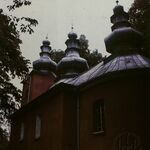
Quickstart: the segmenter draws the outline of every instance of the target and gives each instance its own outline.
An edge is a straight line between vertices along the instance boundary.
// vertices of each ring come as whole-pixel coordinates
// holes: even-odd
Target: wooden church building
[[[142,42],[142,34],[136,30],[132,28],[128,21],[129,17],[121,5],[118,5],[113,9],[114,13],[111,18],[112,28],[112,32],[105,40],[106,49],[111,55],[101,63],[90,69],[89,68],[86,60],[80,57],[79,52],[79,41],[77,37],[77,34],[72,32],[68,34],[68,38],[66,42],[67,47],[65,53],[65,57],[62,58],[58,64],[51,60],[50,55],[51,46],[48,40],[43,41],[43,45],[41,47],[40,59],[33,62],[33,69],[27,79],[24,83],[22,103],[22,107],[11,117],[12,121],[11,127],[10,150],[150,150],[149,140],[150,130],[150,60],[142,55],[141,56]]]

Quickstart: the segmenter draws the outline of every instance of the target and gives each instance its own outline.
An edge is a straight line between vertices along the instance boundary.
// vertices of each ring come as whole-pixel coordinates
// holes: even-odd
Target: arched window
[[[36,120],[35,131],[35,139],[36,139],[40,138],[41,134],[41,118],[38,116],[36,116]]]
[[[21,142],[24,138],[24,123],[21,123],[20,130],[20,140]]]

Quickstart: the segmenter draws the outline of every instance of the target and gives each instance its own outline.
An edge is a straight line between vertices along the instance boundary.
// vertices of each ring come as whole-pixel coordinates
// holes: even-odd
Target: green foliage
[[[89,45],[88,44],[88,40],[87,40],[85,35],[81,34],[83,35],[80,35],[79,41],[80,43],[80,48],[82,51],[86,51],[87,50]]]
[[[8,150],[8,135],[7,131],[1,128],[0,129],[0,150]]]
[[[31,1],[25,0],[13,0],[13,4],[8,6],[7,6],[9,10],[15,10],[15,9],[23,6],[23,5],[27,6],[25,5],[30,5],[31,3]]]
[[[4,13],[2,9],[0,9],[0,129],[2,129],[1,125],[6,121],[9,117],[20,105],[21,95],[21,91],[13,84],[12,83],[12,79],[16,78],[17,76],[20,80],[24,79],[29,70],[29,60],[25,59],[22,55],[21,51],[20,50],[20,45],[22,42],[19,36],[20,32],[28,32],[29,34],[33,33],[33,31],[32,27],[37,25],[37,21],[33,19],[26,17],[18,18],[15,16],[9,15],[5,13]],[[32,3],[26,0],[14,0],[12,1],[12,5],[8,6],[8,10],[12,11],[24,5],[29,5]]]
[[[96,49],[92,51],[88,49],[89,43],[88,45],[88,40],[87,40],[85,35],[81,34],[83,35],[80,35],[79,41],[80,45],[80,56],[86,59],[88,63],[89,67],[92,67],[101,62],[103,58],[102,59],[102,54],[98,52],[98,50]]]
[[[24,33],[26,32],[30,34],[34,32],[35,31],[31,28],[37,25],[38,24],[37,20],[27,17],[24,17],[24,16],[20,18],[15,16],[9,15],[9,19],[12,21],[10,22],[14,24],[16,29],[20,29],[17,31],[20,31]],[[12,1],[12,5],[8,5],[7,7],[9,11],[14,11],[14,10],[19,8],[23,6],[27,6],[31,5],[31,1],[27,0],[10,0]]]
[[[51,52],[51,56],[50,56],[52,60],[53,60],[57,63],[65,56],[65,52],[62,50],[61,49],[57,50],[53,49]]]
[[[150,57],[150,0],[134,0],[134,2],[131,7],[129,11],[130,19],[130,21],[133,26],[133,27],[142,32],[144,37],[143,48],[143,54],[149,57]]]
[[[86,59],[90,68],[96,65],[102,61],[103,59],[102,54],[98,52],[98,50],[97,49],[93,50],[91,50],[87,49],[87,50],[81,53],[80,52],[80,56]]]

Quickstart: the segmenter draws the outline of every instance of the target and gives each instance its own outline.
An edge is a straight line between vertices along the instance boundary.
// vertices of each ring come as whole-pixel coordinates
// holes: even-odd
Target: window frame
[[[105,131],[105,115],[104,117],[105,109],[104,100],[100,99],[101,100],[96,100],[93,104],[93,134],[103,134]]]
[[[40,138],[41,136],[41,129],[42,123],[40,115],[36,115],[35,120],[35,134],[34,135],[36,140]]]
[[[24,140],[25,132],[25,127],[24,122],[21,122],[20,127],[20,133],[19,140],[20,142]]]

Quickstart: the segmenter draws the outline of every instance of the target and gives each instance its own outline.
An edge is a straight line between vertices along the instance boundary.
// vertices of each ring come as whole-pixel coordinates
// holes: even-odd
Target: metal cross
[[[47,41],[48,39],[48,34],[47,32],[46,39]]]
[[[74,28],[72,23],[71,30],[73,33]]]
[[[119,4],[119,0],[116,0],[116,4],[118,5]]]

